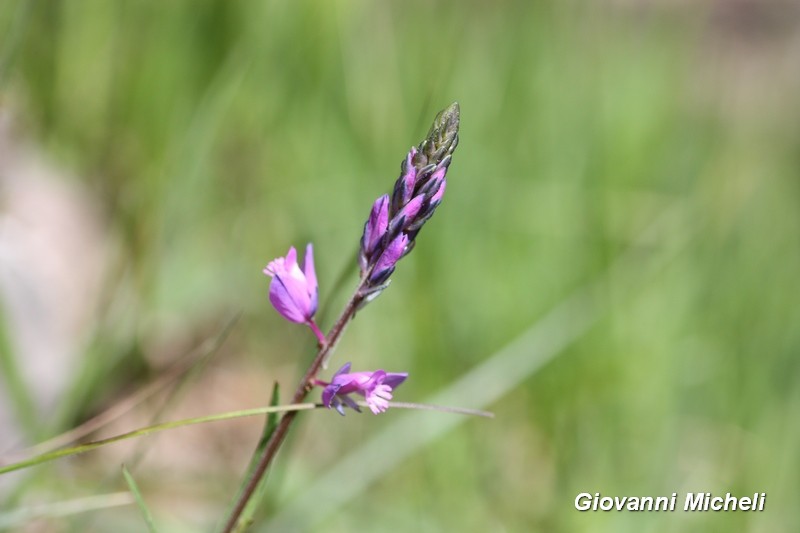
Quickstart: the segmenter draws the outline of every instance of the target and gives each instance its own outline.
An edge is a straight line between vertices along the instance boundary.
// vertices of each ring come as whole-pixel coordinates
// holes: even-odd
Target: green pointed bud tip
[[[435,118],[430,131],[428,138],[431,138],[434,133],[444,136],[451,136],[457,133],[460,120],[460,108],[458,103],[455,102],[438,113]]]
[[[455,102],[437,114],[429,131],[426,139],[420,146],[420,150],[427,158],[428,162],[438,163],[442,158],[453,150],[457,141],[458,132],[460,121],[460,108],[458,103]]]
[[[450,123],[457,129],[459,125],[460,117],[460,107],[458,102],[454,102],[441,112],[444,118]]]

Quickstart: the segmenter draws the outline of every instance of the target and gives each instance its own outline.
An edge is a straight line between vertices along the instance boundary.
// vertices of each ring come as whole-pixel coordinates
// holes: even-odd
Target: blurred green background
[[[462,128],[444,202],[394,276],[392,286],[354,320],[332,364],[411,373],[396,400],[443,402],[495,411],[495,420],[393,411],[379,417],[316,412],[303,415],[271,477],[264,513],[253,531],[284,530],[335,531],[773,532],[798,531],[800,483],[800,291],[800,8],[780,0],[636,1],[198,1],[146,2],[10,0],[0,3],[0,264],[3,268],[0,404],[5,414],[1,452],[19,450],[75,426],[162,376],[170,363],[220,332],[232,315],[243,312],[219,352],[171,391],[142,403],[95,438],[160,420],[266,405],[274,379],[289,393],[314,353],[310,332],[282,320],[269,305],[263,266],[291,246],[314,242],[326,328],[356,284],[355,251],[371,202],[391,189],[406,151],[423,138],[435,113],[455,100],[461,104]],[[114,493],[126,490],[118,464],[128,462],[163,531],[207,531],[224,514],[261,429],[257,418],[175,431],[0,478],[0,525],[22,531],[143,531],[144,523],[133,505],[112,505]],[[580,491],[613,496],[767,492],[767,508],[762,513],[580,513],[573,506]],[[27,509],[54,515],[64,502],[79,502],[57,518],[24,518]]]

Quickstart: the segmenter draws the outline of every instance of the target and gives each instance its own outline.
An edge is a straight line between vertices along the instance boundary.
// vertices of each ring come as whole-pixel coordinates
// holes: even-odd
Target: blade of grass
[[[156,424],[111,437],[63,449],[45,453],[29,458],[0,466],[0,475],[34,466],[60,458],[84,453],[111,444],[125,440],[144,436],[170,429],[199,424],[267,414],[271,415],[268,420],[256,451],[263,448],[278,423],[277,413],[326,408],[320,403],[300,403],[277,406],[279,405],[235,411]],[[391,402],[389,406],[406,409],[423,410],[484,417],[493,417],[493,413],[471,409],[444,407],[436,405],[409,403],[397,403]],[[276,401],[277,395],[273,395],[272,402]],[[359,402],[366,407],[366,402]],[[0,465],[5,463],[0,460]]]
[[[156,527],[152,515],[143,498],[140,490],[136,482],[124,463],[122,469],[123,475],[141,513],[150,533],[158,533],[158,529]]]
[[[119,492],[117,493],[97,495],[52,503],[22,507],[9,512],[0,513],[0,529],[20,528],[35,519],[48,518],[60,518],[86,512],[133,504],[134,500],[128,492]]]
[[[111,437],[38,455],[34,457],[0,467],[0,474],[16,471],[64,457],[80,454],[117,442],[133,438],[145,436],[162,431],[191,425],[261,415],[271,413],[306,410],[310,410],[323,407],[319,404],[309,403],[303,403],[272,407],[266,407],[235,411],[175,421],[152,425],[129,432]]]

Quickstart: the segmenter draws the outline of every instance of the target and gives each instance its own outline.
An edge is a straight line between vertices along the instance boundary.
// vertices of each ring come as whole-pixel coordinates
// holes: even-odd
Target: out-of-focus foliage
[[[797,289],[800,270],[800,68],[800,12],[792,2],[750,0],[693,2],[643,1],[221,1],[120,2],[89,0],[15,2],[0,4],[0,111],[14,120],[8,136],[34,149],[84,191],[101,231],[90,235],[108,257],[94,313],[79,329],[77,356],[61,392],[34,422],[28,415],[42,393],[36,375],[2,381],[0,401],[25,421],[17,424],[29,443],[69,428],[158,376],[165,364],[216,332],[234,311],[244,314],[221,353],[183,388],[163,418],[266,404],[275,378],[290,391],[314,351],[307,330],[287,324],[269,307],[263,265],[289,248],[313,241],[327,327],[356,281],[355,251],[371,202],[391,187],[407,149],[421,140],[434,113],[457,99],[463,122],[444,202],[396,273],[391,287],[352,323],[332,365],[352,360],[355,368],[410,372],[398,400],[421,401],[482,363],[576,292],[591,290],[593,325],[536,372],[508,378],[508,390],[490,408],[498,418],[470,420],[415,453],[333,514],[306,513],[313,531],[794,531],[798,526],[800,419],[800,308]],[[260,420],[167,433],[138,445],[42,467],[5,485],[0,514],[25,505],[125,489],[117,465],[131,453],[148,451],[133,472],[156,518],[169,531],[206,529],[224,513],[259,434]],[[343,455],[402,415],[392,411],[380,417],[310,413],[293,432],[268,489],[267,513],[290,503]],[[666,495],[690,491],[769,493],[764,513],[578,513],[572,504],[579,491],[615,495]],[[142,531],[141,518],[128,506],[43,522],[46,530]],[[3,321],[4,361],[27,358],[14,342],[16,323]],[[152,401],[115,429],[140,426],[160,411]],[[344,268],[349,274],[340,292],[332,289]]]

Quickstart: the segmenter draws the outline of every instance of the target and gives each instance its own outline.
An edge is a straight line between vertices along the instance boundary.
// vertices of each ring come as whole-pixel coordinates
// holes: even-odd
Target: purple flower
[[[365,397],[368,406],[375,415],[388,410],[389,402],[392,398],[392,390],[398,387],[408,377],[408,373],[388,373],[382,370],[377,370],[373,372],[359,372],[349,373],[350,363],[348,362],[334,375],[330,383],[316,381],[317,384],[325,386],[322,395],[323,405],[328,408],[334,407],[340,414],[344,415],[343,404],[359,412],[359,407],[349,394],[356,393]]]
[[[326,339],[313,320],[318,304],[318,288],[314,265],[312,243],[307,245],[302,271],[297,262],[297,254],[295,248],[291,247],[285,257],[278,257],[269,263],[263,272],[272,278],[270,285],[269,298],[274,307],[283,317],[292,322],[308,324],[322,344]]]

